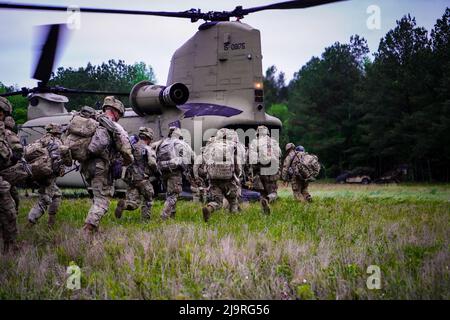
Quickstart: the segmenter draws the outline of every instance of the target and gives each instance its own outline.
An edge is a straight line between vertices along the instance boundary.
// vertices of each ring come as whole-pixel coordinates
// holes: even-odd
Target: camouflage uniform
[[[101,114],[97,119],[100,123],[107,123],[109,127],[108,131],[113,131],[112,135],[114,140],[115,147],[109,146],[102,155],[91,158],[81,163],[81,172],[90,186],[93,194],[93,202],[88,212],[85,222],[84,229],[88,231],[97,231],[101,218],[105,215],[109,208],[110,200],[114,193],[114,189],[113,164],[117,161],[123,160],[123,165],[127,165],[131,163],[133,159],[130,143],[126,132],[121,125]],[[103,106],[104,113],[107,108],[112,108],[119,112],[119,117],[122,117],[124,113],[124,106],[120,101],[111,96],[105,98]],[[119,148],[118,144],[122,145]]]
[[[282,177],[284,181],[290,181],[293,190],[294,198],[300,201],[304,201],[311,202],[312,198],[308,191],[308,187],[309,183],[300,177],[292,174],[292,170],[291,166],[295,164],[297,160],[297,151],[295,151],[295,147],[292,143],[288,143],[286,147],[287,154],[283,164]]]
[[[215,142],[210,144],[205,151],[207,160],[207,166],[210,159],[210,154],[215,147],[215,143],[222,143],[221,141],[226,140],[232,141],[235,150],[234,155],[226,155],[234,157],[234,174],[232,178],[228,180],[220,179],[211,179],[209,176],[209,201],[206,206],[202,209],[203,216],[206,223],[209,219],[211,214],[222,207],[224,198],[226,199],[229,204],[229,211],[235,213],[239,211],[239,200],[241,192],[240,178],[242,174],[245,157],[245,147],[238,141],[236,131],[229,129],[220,129],[217,133]]]
[[[14,246],[17,235],[17,215],[16,204],[11,194],[11,187],[10,183],[3,179],[3,175],[0,175],[0,224],[3,241],[3,253],[6,253]],[[10,167],[14,161],[13,148],[10,144],[10,139],[7,138],[12,136],[12,132],[6,129],[4,121],[6,116],[12,112],[12,107],[8,100],[0,96],[0,110],[2,114],[0,117],[0,170]]]
[[[18,213],[19,206],[20,202],[20,199],[18,190],[16,186],[11,185],[10,191],[11,195],[14,200],[16,205],[15,204],[17,215]],[[16,124],[15,125],[15,121],[11,116],[7,116],[9,117],[6,117],[4,122],[5,124],[5,128],[9,130],[9,132],[13,132],[14,129]],[[23,151],[23,148],[17,138],[16,141],[12,144],[21,155]]]
[[[48,210],[48,225],[50,226],[54,225],[56,216],[61,202],[62,194],[60,190],[56,184],[56,180],[59,175],[60,174],[54,173],[46,179],[38,181],[39,187],[38,191],[39,199],[37,203],[33,206],[28,215],[28,220],[31,225],[35,224],[42,215]],[[46,147],[53,144],[60,148],[63,143],[60,138],[63,129],[57,124],[50,124],[45,127],[47,133],[36,142],[41,142],[42,146]],[[55,159],[52,161],[56,161],[59,159]],[[72,163],[67,163],[65,164],[69,165]]]
[[[278,142],[268,135],[268,128],[264,126],[259,126],[257,129],[257,137],[249,144],[249,163],[251,167],[252,183],[253,189],[259,192],[261,196],[260,202],[264,213],[270,213],[269,203],[277,199],[277,182],[279,178],[279,159],[281,152]],[[277,161],[273,161],[273,159],[277,159]]]
[[[154,151],[142,138],[146,138],[149,144],[153,138],[153,131],[149,128],[141,127],[139,130],[139,137],[141,138],[134,146],[133,152],[134,160],[133,164],[127,168],[125,180],[129,186],[127,191],[125,200],[120,200],[116,209],[115,214],[117,218],[120,218],[123,210],[136,210],[141,203],[141,196],[143,199],[141,209],[141,215],[143,219],[149,219],[151,215],[151,210],[153,202],[154,191],[151,180],[154,180],[154,173],[156,169],[156,155]]]
[[[170,217],[174,218],[176,213],[176,204],[178,197],[182,191],[182,178],[184,167],[187,171],[188,167],[192,165],[192,161],[193,153],[191,148],[187,143],[182,140],[181,130],[172,126],[169,130],[169,136],[158,145],[156,153],[157,154],[158,168],[161,170],[163,183],[166,190],[166,200],[160,217],[165,220]],[[169,160],[163,158],[162,147],[164,145],[169,145],[173,152],[173,157]],[[171,168],[169,169],[163,169],[165,168]]]
[[[204,148],[201,149],[201,154],[196,157],[193,167],[193,172],[195,180],[194,179],[195,183],[191,184],[191,190],[193,194],[193,202],[198,203],[205,203],[207,200],[208,185],[207,182],[207,176],[204,158]]]

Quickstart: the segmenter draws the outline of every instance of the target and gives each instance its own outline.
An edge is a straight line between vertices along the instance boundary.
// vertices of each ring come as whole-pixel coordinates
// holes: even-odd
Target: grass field
[[[289,189],[283,188],[270,216],[262,216],[258,203],[243,204],[243,212],[234,216],[222,211],[215,213],[207,225],[201,220],[200,205],[185,201],[179,202],[176,220],[162,221],[159,217],[163,202],[156,201],[151,222],[142,223],[139,212],[127,212],[121,220],[115,219],[113,212],[116,200],[102,222],[100,234],[91,242],[83,238],[80,230],[91,200],[74,198],[63,201],[55,230],[48,230],[45,215],[34,229],[25,229],[26,214],[36,199],[23,199],[19,215],[19,226],[21,250],[16,256],[4,256],[0,258],[0,299],[351,299],[450,299],[449,261],[450,213],[450,185],[381,185],[355,186],[316,183],[310,189],[315,202],[308,204],[295,202]],[[72,261],[81,268],[81,290],[66,289],[66,270]],[[378,265],[381,270],[381,289],[369,290],[366,285],[368,265]]]

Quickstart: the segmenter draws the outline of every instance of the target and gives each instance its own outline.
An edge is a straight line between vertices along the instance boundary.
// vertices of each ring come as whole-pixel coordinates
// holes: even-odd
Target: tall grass
[[[89,205],[89,199],[69,199],[63,202],[55,230],[48,230],[44,216],[36,227],[30,230],[24,228],[27,213],[35,199],[23,199],[19,215],[21,251],[16,256],[8,255],[0,258],[0,298],[5,299],[274,299],[450,299],[449,262],[450,185],[374,186],[357,186],[317,184],[310,187],[315,202],[308,204],[295,202],[289,189],[283,188],[270,216],[262,216],[258,203],[244,203],[242,213],[232,215],[224,211],[214,213],[209,223],[205,224],[200,213],[201,205],[183,201],[179,203],[175,220],[163,221],[158,217],[163,203],[156,200],[151,221],[142,222],[138,211],[125,213],[121,220],[114,219],[115,200],[101,224],[101,232],[92,240],[85,239],[80,231]],[[81,289],[72,291],[66,288],[66,269],[72,261],[82,268]],[[368,265],[378,265],[381,269],[381,290],[369,290],[366,286]]]

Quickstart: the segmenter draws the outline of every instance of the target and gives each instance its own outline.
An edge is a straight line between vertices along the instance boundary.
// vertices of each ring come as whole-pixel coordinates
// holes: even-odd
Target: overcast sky
[[[358,34],[368,40],[369,47],[372,53],[377,50],[380,38],[384,36],[388,30],[394,27],[397,20],[408,13],[416,17],[418,25],[423,26],[429,31],[443,14],[446,7],[450,6],[450,0],[386,0],[382,1],[366,0],[354,0],[307,9],[263,11],[246,16],[242,21],[260,30],[261,34],[264,70],[271,65],[276,65],[279,70],[284,71],[288,80],[313,56],[319,56],[325,47],[337,41],[348,42],[351,35]],[[194,34],[201,22],[192,23],[187,19],[141,16],[134,16],[103,14],[82,14],[80,29],[71,32],[70,38],[60,58],[57,62],[57,66],[74,67],[84,66],[89,62],[96,64],[112,59],[124,59],[128,65],[142,60],[153,67],[159,84],[165,84],[169,67],[170,59],[174,51]],[[34,63],[33,26],[45,24],[63,23],[67,21],[68,14],[40,11],[22,11],[0,10],[0,81],[7,85],[32,86],[36,83],[31,77],[31,70]],[[20,0],[11,2],[65,5],[159,11],[182,11],[192,8],[199,8],[203,11],[216,10],[232,10],[236,5],[241,5],[245,8],[272,3],[270,0],[218,0],[214,1],[186,0],[157,1],[149,0],[77,0],[73,1],[59,0]],[[368,28],[367,21],[373,14],[366,11],[373,4],[380,9],[380,28]]]

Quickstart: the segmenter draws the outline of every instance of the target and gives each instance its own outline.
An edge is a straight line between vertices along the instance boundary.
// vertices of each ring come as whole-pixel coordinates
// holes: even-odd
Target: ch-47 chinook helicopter
[[[50,25],[33,78],[39,80],[36,88],[23,88],[19,91],[2,94],[2,96],[20,95],[29,96],[28,120],[20,129],[19,135],[24,143],[29,143],[40,137],[43,132],[45,124],[52,122],[63,124],[69,123],[72,115],[65,108],[67,98],[58,94],[98,94],[122,96],[129,96],[129,106],[120,122],[129,134],[135,134],[140,126],[152,127],[157,137],[166,136],[169,126],[177,126],[185,130],[190,134],[192,146],[196,152],[208,138],[205,133],[214,134],[216,130],[224,127],[236,129],[254,129],[259,125],[265,125],[272,129],[281,129],[281,121],[266,113],[264,102],[261,43],[259,30],[239,21],[246,15],[263,10],[307,8],[343,0],[297,0],[278,3],[245,9],[241,5],[230,11],[218,11],[202,12],[198,8],[180,12],[164,12],[91,8],[78,8],[81,13],[124,14],[172,17],[189,19],[193,22],[204,20],[194,35],[175,51],[172,57],[166,86],[160,86],[144,81],[136,84],[129,93],[92,91],[48,86],[59,42],[64,25]],[[58,6],[4,3],[0,2],[0,9],[12,9],[46,11],[69,11],[68,7]],[[80,175],[75,172],[60,179],[58,183],[63,186],[72,187],[83,187]],[[229,21],[234,17],[237,21]]]

